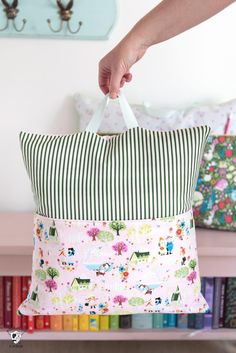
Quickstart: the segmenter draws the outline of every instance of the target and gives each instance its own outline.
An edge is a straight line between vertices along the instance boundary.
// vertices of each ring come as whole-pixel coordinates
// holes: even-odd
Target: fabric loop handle
[[[127,128],[129,129],[131,128],[138,127],[139,125],[135,116],[130,106],[122,92],[120,90],[118,97],[118,99],[122,114]],[[89,123],[86,128],[86,132],[87,131],[96,133],[98,130],[103,118],[105,109],[108,104],[110,100],[109,94],[107,94],[102,100],[98,107],[96,111],[93,115]]]

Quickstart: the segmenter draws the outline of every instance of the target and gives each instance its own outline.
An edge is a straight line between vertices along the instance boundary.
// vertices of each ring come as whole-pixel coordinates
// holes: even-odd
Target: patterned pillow
[[[19,307],[19,312],[24,315],[59,314],[120,314],[154,312],[170,313],[205,312],[209,307],[200,292],[200,280],[194,223],[191,206],[201,158],[210,128],[205,126],[162,132],[158,132],[135,126],[120,134],[110,137],[103,137],[89,130],[68,135],[43,135],[26,132],[20,132],[20,141],[24,162],[32,185],[36,206],[34,217],[34,248],[31,286],[27,298]]]
[[[133,105],[132,108],[139,123],[139,125],[145,128],[162,131],[171,130],[177,128],[184,128],[202,125],[207,125],[211,127],[211,134],[223,134],[226,126],[228,117],[231,116],[231,122],[228,134],[236,134],[236,99],[223,103],[224,104],[201,105],[180,110],[166,108],[162,109],[151,106],[148,102],[141,105]],[[96,100],[93,100],[78,93],[74,95],[75,107],[79,116],[79,130],[83,131],[90,120],[97,106]],[[104,120],[101,125],[99,131],[112,132],[116,131],[120,132],[125,131],[126,127],[118,105],[115,102],[107,107]]]

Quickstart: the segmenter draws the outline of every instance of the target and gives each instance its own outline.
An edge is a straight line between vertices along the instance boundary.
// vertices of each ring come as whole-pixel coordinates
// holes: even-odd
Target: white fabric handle
[[[122,92],[119,92],[118,99],[123,117],[126,125],[128,129],[139,126],[135,116],[131,108]],[[109,95],[108,93],[103,99],[98,107],[96,111],[93,115],[89,123],[86,128],[86,131],[94,132],[95,133],[97,132],[102,121],[105,109],[110,100]]]

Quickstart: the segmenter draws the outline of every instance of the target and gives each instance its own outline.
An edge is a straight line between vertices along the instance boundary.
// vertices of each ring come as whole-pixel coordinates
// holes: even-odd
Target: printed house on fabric
[[[33,234],[34,249],[31,286],[27,297],[18,308],[20,315],[82,314],[101,314],[164,313],[202,313],[208,311],[208,306],[200,291],[200,279],[192,203],[200,162],[210,130],[207,126],[162,132],[148,130],[137,126],[112,137],[103,137],[89,130],[69,135],[43,135],[24,132],[20,132],[20,141],[23,158],[31,183],[36,205]]]

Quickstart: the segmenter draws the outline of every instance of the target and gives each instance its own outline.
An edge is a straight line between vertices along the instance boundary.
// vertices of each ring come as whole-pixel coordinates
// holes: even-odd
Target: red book
[[[3,312],[4,310],[4,295],[3,290],[4,292],[3,281],[3,277],[0,276],[0,328],[1,330],[4,326],[4,314],[3,316],[4,312]]]
[[[34,331],[35,325],[35,321],[34,316],[28,316],[28,328],[27,332],[29,333],[33,333]],[[29,291],[31,283],[31,278],[29,275],[27,278],[27,290]]]
[[[17,314],[17,310],[19,306],[21,303],[21,277],[19,276],[13,276],[12,281],[12,327],[16,329],[20,329],[21,327],[21,315]]]
[[[22,276],[22,302],[27,298],[28,290],[28,277],[26,276]],[[22,320],[22,329],[26,331],[28,328],[28,317],[26,315],[22,315],[21,322]]]
[[[36,329],[40,330],[44,329],[44,319],[43,315],[39,315],[35,317],[35,325]]]
[[[50,330],[50,316],[48,315],[44,315],[44,328],[48,330],[49,328]]]
[[[10,276],[5,276],[4,279],[4,299],[5,303],[4,310],[4,327],[7,328],[12,328],[12,277]]]

